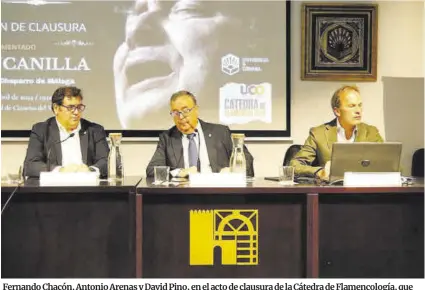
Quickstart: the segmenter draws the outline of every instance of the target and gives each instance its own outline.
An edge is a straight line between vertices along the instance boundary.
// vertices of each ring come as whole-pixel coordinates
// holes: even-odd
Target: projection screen
[[[290,137],[290,17],[289,1],[213,1],[191,0],[169,1],[142,0],[130,1],[75,1],[7,0],[2,2],[1,14],[2,50],[1,58],[2,66],[2,137],[27,137],[33,123],[44,121],[53,115],[50,102],[54,89],[69,84],[83,89],[83,102],[86,106],[83,117],[104,126],[107,131],[122,132],[129,137],[154,137],[174,124],[169,112],[169,99],[174,92],[184,89],[192,92],[197,97],[201,120],[228,125],[232,131],[243,132],[250,137]]]

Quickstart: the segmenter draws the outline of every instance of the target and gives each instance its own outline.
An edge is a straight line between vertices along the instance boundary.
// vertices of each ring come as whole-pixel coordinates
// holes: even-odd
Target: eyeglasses
[[[195,106],[191,108],[186,108],[181,111],[171,111],[170,114],[172,117],[181,117],[179,116],[187,117],[192,111],[196,106]]]
[[[74,112],[76,109],[80,112],[84,111],[86,107],[85,105],[81,104],[77,105],[69,105],[71,106],[59,105],[65,108],[70,112]]]

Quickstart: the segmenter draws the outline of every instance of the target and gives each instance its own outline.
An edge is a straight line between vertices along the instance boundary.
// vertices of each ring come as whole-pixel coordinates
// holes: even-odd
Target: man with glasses
[[[187,91],[180,91],[173,94],[170,100],[170,115],[172,116],[175,126],[159,135],[159,141],[155,152],[146,170],[147,177],[154,177],[154,166],[170,166],[172,176],[185,177],[190,173],[199,172],[205,173],[227,171],[233,146],[230,131],[228,127],[223,125],[208,123],[198,119],[199,113],[199,108],[195,96],[191,93]],[[248,176],[254,177],[253,158],[245,145],[244,150],[246,160]]]
[[[82,104],[83,97],[82,92],[79,88],[70,86],[57,88],[52,97],[52,110],[55,116],[34,125],[31,131],[30,138],[24,165],[24,175],[30,177],[39,177],[40,172],[47,171],[72,172],[82,172],[95,171],[102,177],[107,177],[107,161],[109,152],[109,148],[106,139],[106,134],[103,127],[97,124],[81,118],[81,115],[85,108],[85,104]]]

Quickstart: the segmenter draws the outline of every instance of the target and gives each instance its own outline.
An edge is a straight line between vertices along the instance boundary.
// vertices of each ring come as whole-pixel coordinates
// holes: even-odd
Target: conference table
[[[219,187],[215,186],[195,187],[188,184],[164,185],[153,185],[150,179],[127,176],[121,183],[101,181],[99,186],[41,187],[37,180],[29,180],[17,188],[16,193],[2,215],[2,277],[76,278],[133,277],[156,278],[358,278],[424,278],[424,179],[417,179],[413,185],[390,187],[357,187],[306,185],[285,186],[259,177],[242,187]],[[2,205],[16,187],[2,184]]]
[[[135,276],[134,242],[135,226],[135,189],[141,177],[129,177],[120,182],[100,181],[98,186],[40,186],[37,179],[26,180],[24,185],[20,185],[3,213],[1,222],[2,240],[1,270],[3,278],[100,278],[113,277],[118,278]],[[2,207],[17,185],[2,185]]]

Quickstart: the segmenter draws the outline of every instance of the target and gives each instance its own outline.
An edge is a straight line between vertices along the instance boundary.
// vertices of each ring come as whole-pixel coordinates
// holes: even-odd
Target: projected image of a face
[[[228,51],[222,49],[224,43],[229,43],[229,35],[233,35],[231,30],[240,27],[240,21],[231,16],[221,8],[224,2],[220,1],[185,0],[175,1],[136,0],[134,8],[127,16],[125,35],[125,40],[116,51],[113,64],[117,110],[120,121],[123,128],[137,128],[137,124],[144,118],[160,109],[168,107],[170,96],[175,92],[182,89],[193,92],[198,98],[207,97],[198,94],[213,78],[209,77],[211,70],[219,68],[219,58]]]

